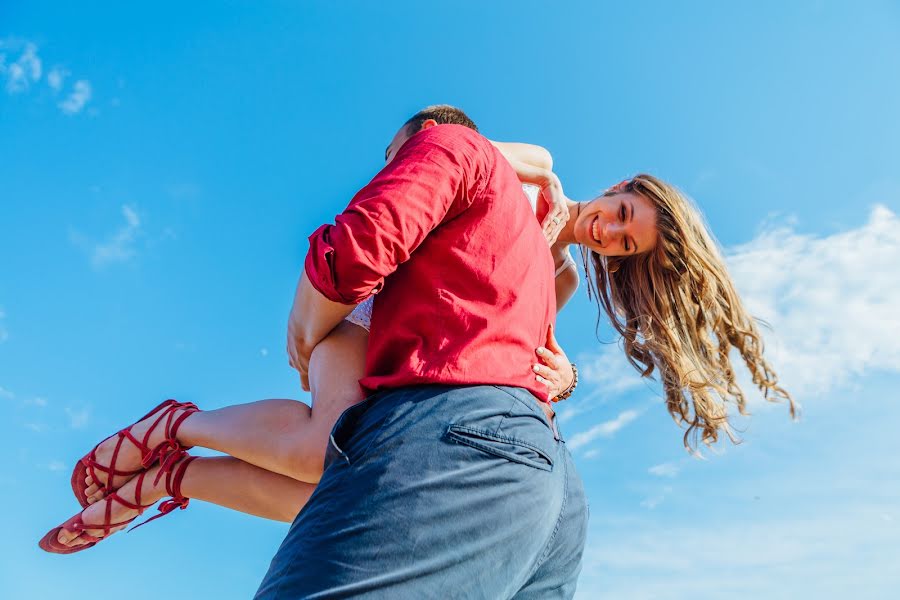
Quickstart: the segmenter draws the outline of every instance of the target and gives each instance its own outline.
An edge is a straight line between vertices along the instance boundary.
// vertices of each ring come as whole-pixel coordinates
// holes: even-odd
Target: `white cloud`
[[[48,426],[44,423],[34,422],[29,422],[24,424],[25,428],[36,433],[42,433],[48,430]]]
[[[676,463],[663,463],[651,467],[647,470],[649,474],[661,477],[673,478],[677,476],[681,468]]]
[[[57,66],[50,70],[47,75],[47,83],[54,92],[58,92],[62,89],[65,78],[71,75],[69,71]]]
[[[622,394],[645,385],[646,381],[641,378],[639,373],[627,362],[624,352],[619,343],[604,344],[598,352],[579,356],[579,369],[580,379],[585,383],[595,386],[598,393],[604,394],[608,397]]]
[[[658,493],[651,496],[647,497],[640,502],[640,506],[645,509],[652,510],[659,506],[665,499],[668,494],[672,491],[672,487],[665,487]]]
[[[0,307],[0,343],[4,342],[8,339],[9,335],[7,330],[3,323],[6,317],[6,313],[2,307]]]
[[[900,523],[882,518],[891,513],[878,506],[857,506],[843,509],[837,519],[833,513],[814,514],[798,518],[715,521],[698,521],[695,527],[674,522],[631,520],[628,525],[604,534],[599,544],[591,544],[585,549],[583,573],[576,598],[588,600],[619,598],[673,600],[693,597],[766,598],[841,598],[862,593],[862,598],[889,598],[874,590],[888,591],[897,580],[896,561],[897,541],[900,537]]]
[[[0,54],[0,80],[8,94],[20,94],[28,91],[41,80],[43,73],[43,62],[36,45],[32,42],[9,38],[0,40],[0,48],[8,51]],[[91,99],[93,92],[91,82],[83,78],[75,81],[67,96],[56,105],[64,114],[71,115],[80,113]],[[54,66],[45,76],[46,84],[55,95],[63,91],[65,80],[72,74],[62,66]]]
[[[629,471],[643,478],[623,487],[641,493],[633,500],[646,510],[620,508],[616,516],[595,511],[577,597],[585,599],[622,598],[672,600],[697,596],[740,598],[889,598],[895,596],[900,574],[896,568],[900,523],[897,507],[897,444],[891,430],[896,411],[890,395],[900,371],[900,268],[900,219],[892,210],[876,205],[865,223],[830,234],[798,234],[797,224],[766,225],[752,241],[725,251],[733,278],[750,312],[772,324],[772,331],[764,329],[768,357],[791,393],[810,404],[810,419],[786,438],[787,422],[780,433],[754,435],[754,442],[729,455],[736,473],[724,463],[708,466],[705,475],[691,468],[691,481],[705,484],[672,491],[661,486],[669,481],[644,477],[639,462]],[[680,476],[680,462],[650,466],[646,474],[660,478]],[[845,397],[848,386],[854,390],[852,413],[848,418],[833,401]],[[634,385],[619,391],[633,397]]]
[[[6,76],[5,88],[8,93],[15,94],[23,92],[29,89],[32,83],[40,79],[42,71],[42,62],[37,53],[37,47],[31,42],[25,43],[20,55],[16,61],[6,65],[4,56],[4,67],[0,72]]]
[[[749,312],[771,325],[772,329],[762,328],[766,343],[766,355],[780,377],[781,384],[800,402],[875,371],[900,372],[900,320],[896,313],[900,298],[900,217],[882,205],[872,208],[868,222],[854,229],[823,236],[796,233],[794,225],[766,226],[752,241],[729,249],[725,254],[735,283]],[[659,383],[641,379],[627,362],[618,344],[610,344],[591,354],[579,356],[583,380],[592,386],[585,395],[560,411],[563,422],[599,403],[604,403],[645,386],[659,396]],[[572,437],[571,448],[582,447],[618,422],[603,423]],[[762,403],[738,357],[734,358],[742,385],[752,403]]]
[[[574,434],[567,443],[568,447],[575,450],[589,443],[599,437],[610,437],[634,420],[639,416],[638,410],[627,410],[620,413],[615,419],[598,424],[584,432]]]
[[[57,460],[51,460],[46,466],[47,469],[54,472],[57,472],[66,470],[66,465],[64,462]]]
[[[89,81],[85,80],[79,80],[74,83],[73,88],[69,95],[62,101],[58,105],[61,111],[69,115],[80,113],[92,96],[92,87]]]
[[[15,398],[15,394],[11,391],[6,389],[1,386],[0,387],[0,398],[8,399],[10,400]]]
[[[763,330],[767,343],[767,354],[786,388],[800,400],[821,394],[854,378],[876,371],[900,371],[900,320],[897,316],[900,296],[900,218],[884,206],[876,206],[871,212],[867,223],[857,228],[826,236],[797,234],[792,228],[777,228],[764,231],[749,243],[734,248],[727,254],[730,269],[749,312],[771,324],[773,331]]]
[[[269,350],[266,348],[264,347],[260,349],[260,355],[263,357],[267,357],[269,353]]]
[[[48,403],[47,399],[42,397],[34,397],[27,400],[26,399],[25,404],[40,407],[46,407]]]
[[[74,231],[70,234],[71,242],[82,248],[89,254],[92,266],[100,268],[116,263],[124,263],[129,261],[136,255],[135,242],[141,231],[141,220],[135,209],[124,204],[121,208],[125,223],[105,240],[101,242],[93,242],[78,232]]]
[[[90,419],[90,410],[86,408],[75,409],[68,407],[64,410],[69,418],[70,427],[74,429],[80,429],[87,425]]]

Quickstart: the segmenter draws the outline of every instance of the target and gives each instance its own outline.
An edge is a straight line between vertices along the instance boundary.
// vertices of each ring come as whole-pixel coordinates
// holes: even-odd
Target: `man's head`
[[[461,109],[447,105],[432,105],[418,112],[405,123],[395,135],[385,152],[385,162],[389,163],[406,141],[416,133],[423,130],[439,124],[459,124],[470,128],[478,132],[478,127]]]

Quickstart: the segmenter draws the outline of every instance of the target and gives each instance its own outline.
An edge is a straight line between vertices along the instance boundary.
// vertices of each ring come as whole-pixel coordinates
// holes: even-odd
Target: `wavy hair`
[[[641,174],[603,193],[607,195],[629,192],[646,197],[656,208],[658,239],[654,249],[638,255],[623,257],[604,257],[592,252],[585,252],[585,271],[590,260],[595,279],[587,276],[589,296],[594,295],[615,329],[622,336],[627,359],[645,378],[658,371],[669,413],[679,425],[687,425],[683,442],[688,450],[695,451],[699,440],[708,445],[716,442],[723,431],[734,444],[738,442],[729,421],[728,404],[734,404],[741,415],[748,415],[744,393],[737,382],[730,358],[732,347],[738,352],[749,370],[753,382],[770,402],[787,401],[793,418],[797,416],[797,408],[789,393],[778,385],[776,373],[763,357],[763,342],[753,318],[746,311],[730,277],[718,246],[694,204],[675,187],[651,175]]]

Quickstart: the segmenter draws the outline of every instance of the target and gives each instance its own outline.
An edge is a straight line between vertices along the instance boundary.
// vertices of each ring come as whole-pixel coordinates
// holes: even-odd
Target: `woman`
[[[562,230],[547,228],[548,238],[559,237],[551,247],[557,267],[556,289],[559,308],[572,296],[579,280],[568,246],[581,244],[587,273],[589,260],[595,279],[589,286],[624,341],[626,356],[646,376],[659,369],[669,411],[677,421],[688,425],[684,444],[713,443],[723,431],[731,437],[725,404],[732,401],[743,414],[746,400],[734,378],[729,357],[731,347],[736,347],[753,375],[754,382],[771,400],[790,399],[761,355],[761,341],[754,324],[741,305],[716,246],[696,210],[675,188],[649,175],[637,175],[588,202],[565,201],[566,213],[556,219]],[[165,403],[132,427],[107,440],[83,460],[73,476],[73,487],[86,510],[46,535],[41,546],[50,551],[67,553],[84,549],[125,526],[145,508],[168,495],[174,498],[159,506],[163,514],[196,498],[270,519],[292,521],[311,494],[320,476],[328,434],[339,413],[362,398],[356,382],[362,375],[368,335],[364,304],[315,349],[308,369],[314,408],[289,400],[270,400],[200,412],[193,404]],[[546,152],[524,145],[500,145],[523,181],[538,183],[549,197],[563,197]],[[535,376],[547,385],[550,399],[565,394],[574,374],[551,332],[545,347],[536,350]],[[218,450],[230,456],[197,459],[185,455],[184,449],[196,445]]]

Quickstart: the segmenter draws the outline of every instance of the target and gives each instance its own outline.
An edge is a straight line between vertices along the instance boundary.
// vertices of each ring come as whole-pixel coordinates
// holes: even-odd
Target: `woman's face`
[[[629,192],[624,192],[606,196],[601,196],[583,205],[574,225],[574,234],[576,242],[603,256],[626,256],[647,252],[655,246],[658,235],[656,225],[656,210],[650,201],[642,195]]]

